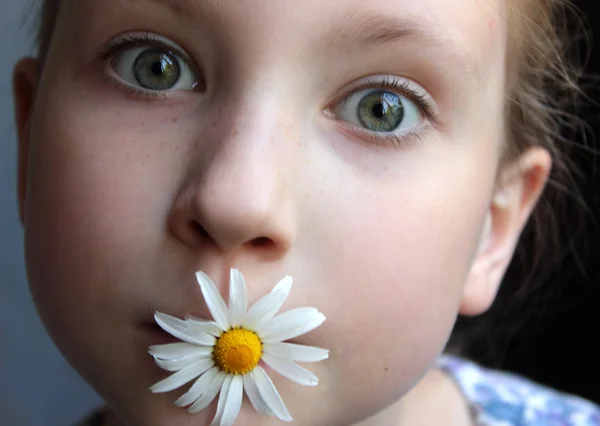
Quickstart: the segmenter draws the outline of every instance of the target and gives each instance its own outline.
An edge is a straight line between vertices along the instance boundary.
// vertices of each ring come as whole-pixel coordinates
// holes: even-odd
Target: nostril
[[[188,225],[192,232],[204,239],[209,238],[210,238],[210,235],[201,224],[196,221],[190,221]]]
[[[272,240],[266,237],[260,237],[254,239],[250,242],[253,247],[265,247],[274,244]]]

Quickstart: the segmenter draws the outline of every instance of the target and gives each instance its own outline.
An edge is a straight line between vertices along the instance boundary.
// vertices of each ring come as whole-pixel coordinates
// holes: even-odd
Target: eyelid
[[[176,43],[164,37],[157,34],[146,32],[130,32],[114,38],[102,49],[98,55],[100,60],[104,61],[120,51],[124,48],[142,47],[150,45],[167,50],[177,55],[182,59],[191,64],[196,63],[189,54],[187,54],[185,49],[180,46]]]
[[[144,32],[130,32],[123,35],[115,37],[98,53],[98,60],[102,63],[107,63],[117,55],[124,52],[128,49],[144,47],[155,47],[169,52],[185,63],[198,81],[197,82],[197,89],[202,92],[206,84],[205,77],[200,68],[190,55],[180,46],[176,43],[164,37],[154,33]],[[141,95],[158,98],[156,91],[152,91],[141,88],[135,88]],[[112,71],[109,63],[108,68]]]
[[[423,139],[432,128],[431,123],[426,124],[419,128],[410,131],[401,135],[390,133],[392,134],[381,134],[363,129],[352,125],[348,123],[343,122],[339,124],[345,128],[349,135],[367,141],[372,144],[382,148],[411,148],[420,145],[423,141]],[[348,129],[351,125],[353,129]]]
[[[341,94],[328,104],[324,111],[329,111],[336,105],[344,101],[352,95],[361,91],[372,89],[388,89],[410,98],[419,105],[423,112],[432,123],[436,125],[442,125],[440,116],[440,112],[434,99],[424,87],[410,79],[390,74],[379,74],[360,79],[346,86],[341,90]]]
[[[324,110],[325,115],[334,120],[350,135],[384,148],[407,148],[414,147],[422,142],[423,137],[442,124],[440,120],[439,110],[434,99],[425,88],[412,80],[391,74],[373,75],[356,81],[344,87],[339,95]],[[352,122],[343,119],[335,112],[339,106],[347,103],[354,96],[372,90],[381,90],[391,92],[406,98],[419,110],[423,120],[420,125],[411,128],[400,134],[395,132],[379,132],[366,129]]]

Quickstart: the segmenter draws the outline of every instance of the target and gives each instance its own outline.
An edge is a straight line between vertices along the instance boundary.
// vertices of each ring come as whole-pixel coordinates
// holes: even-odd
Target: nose
[[[290,150],[297,146],[294,141],[277,139],[282,133],[275,123],[282,122],[267,113],[257,114],[247,113],[251,108],[244,108],[244,112],[223,114],[227,116],[227,122],[217,125],[208,133],[196,135],[202,139],[190,159],[192,163],[187,177],[174,203],[169,220],[172,233],[184,244],[195,251],[201,248],[215,249],[228,256],[242,252],[264,257],[281,257],[293,244],[296,233],[295,213],[290,160],[293,156]]]

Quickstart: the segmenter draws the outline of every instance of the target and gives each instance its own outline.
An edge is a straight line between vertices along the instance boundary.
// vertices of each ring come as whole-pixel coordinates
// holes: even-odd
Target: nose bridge
[[[273,99],[267,100],[263,98],[260,102],[234,102],[235,106],[226,106],[224,112],[220,114],[218,129],[210,143],[215,145],[214,155],[210,164],[200,171],[204,188],[199,188],[201,196],[206,189],[206,194],[214,200],[227,200],[235,194],[240,213],[244,210],[257,212],[263,210],[283,196],[280,186],[284,183],[286,177],[282,169],[283,163],[289,164],[287,155],[292,141],[280,139],[284,125],[282,119]]]
[[[264,92],[256,96],[244,96],[245,100],[233,98],[223,104],[213,131],[204,136],[199,146],[211,146],[200,150],[201,157],[207,148],[211,153],[210,161],[201,161],[194,169],[194,177],[187,198],[190,219],[200,226],[221,249],[232,250],[247,243],[259,241],[270,241],[284,246],[289,245],[294,233],[293,215],[293,188],[289,185],[293,170],[290,166],[291,152],[297,146],[291,139],[291,132],[286,132],[283,114],[276,96]]]

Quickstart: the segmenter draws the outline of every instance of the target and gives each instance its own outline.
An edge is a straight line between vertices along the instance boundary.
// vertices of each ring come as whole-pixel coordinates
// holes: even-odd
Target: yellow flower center
[[[262,345],[257,335],[253,332],[242,328],[238,328],[226,332],[219,337],[214,347],[213,356],[215,363],[224,371],[229,374],[245,374],[251,371],[258,365],[262,352]]]

